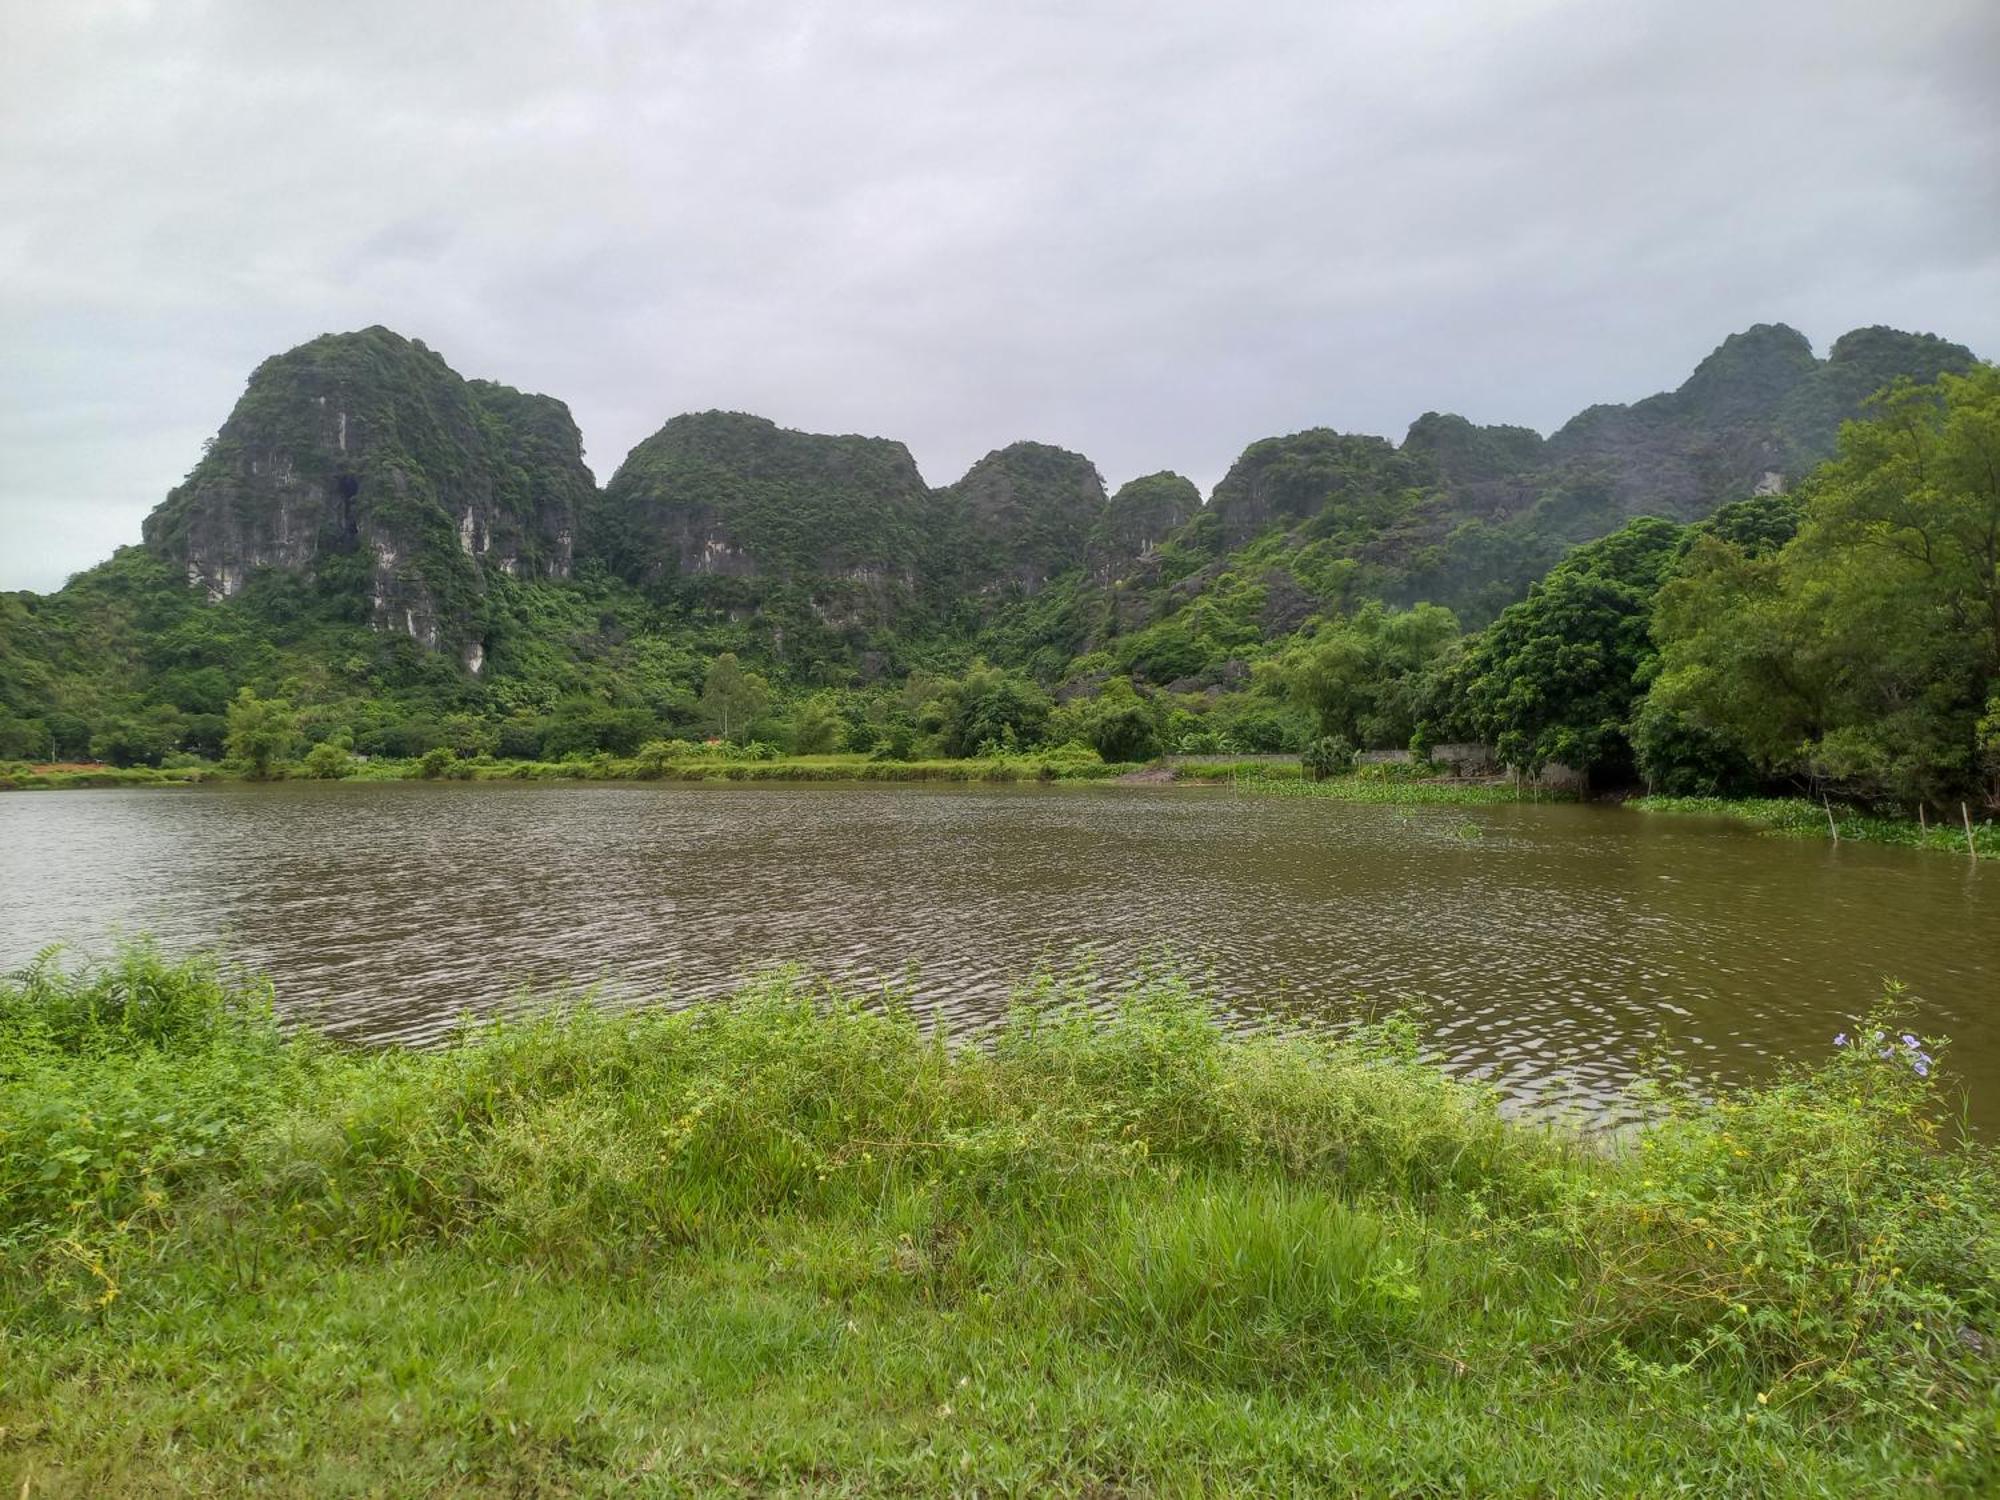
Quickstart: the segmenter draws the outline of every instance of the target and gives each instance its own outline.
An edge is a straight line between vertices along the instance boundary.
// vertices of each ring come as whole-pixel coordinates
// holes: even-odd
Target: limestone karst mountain
[[[1677,389],[1626,405],[1593,405],[1549,436],[1430,411],[1415,420],[1401,442],[1321,428],[1250,442],[1205,503],[1192,483],[1165,471],[1128,482],[1112,496],[1085,455],[1030,440],[995,449],[952,483],[928,485],[907,448],[893,438],[797,432],[755,415],[712,411],[676,416],[633,449],[601,491],[583,462],[579,432],[562,402],[459,375],[433,350],[381,327],[322,337],[264,362],[197,465],[145,521],[145,546],[211,601],[234,597],[267,574],[309,583],[321,607],[455,657],[477,674],[496,636],[495,588],[560,583],[580,571],[636,590],[679,619],[745,626],[776,660],[885,666],[911,641],[987,639],[1044,667],[1171,619],[1221,590],[1243,631],[1262,637],[1369,598],[1447,603],[1470,625],[1488,619],[1568,550],[1642,513],[1692,520],[1747,494],[1784,488],[1833,450],[1839,426],[1887,382],[1971,368],[1971,352],[1931,335],[1868,327],[1841,336],[1822,360],[1798,331],[1767,323],[1728,337]],[[524,616],[508,625],[517,644],[540,627]]]
[[[346,587],[378,629],[401,631],[431,648],[459,651],[474,671],[480,666],[479,603],[491,575],[559,580],[570,574],[579,510],[596,486],[582,459],[580,434],[562,402],[484,381],[466,381],[421,343],[374,326],[356,333],[324,336],[264,362],[194,469],[144,522],[145,542],[215,601],[239,593],[259,569],[278,569]]]

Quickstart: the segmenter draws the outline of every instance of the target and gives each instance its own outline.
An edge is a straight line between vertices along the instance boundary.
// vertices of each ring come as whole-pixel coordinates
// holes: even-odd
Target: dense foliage
[[[791,432],[738,413],[678,417],[635,451],[602,494],[592,489],[561,405],[456,376],[431,352],[382,330],[318,340],[262,367],[215,447],[149,523],[149,548],[127,550],[50,596],[0,595],[0,760],[188,770],[226,760],[249,774],[344,775],[375,759],[585,763],[659,743],[708,739],[810,756],[845,751],[890,760],[1076,751],[1120,763],[1172,752],[1334,754],[1483,741],[1513,767],[1692,796],[1797,790],[1902,808],[2000,802],[2000,594],[1994,557],[1995,372],[1951,345],[1876,328],[1844,336],[1821,362],[1792,330],[1760,327],[1726,342],[1680,390],[1628,407],[1593,408],[1552,438],[1429,412],[1401,445],[1319,429],[1251,444],[1206,504],[1178,475],[1151,474],[1110,495],[1082,456],[1033,442],[997,449],[955,485],[930,490],[899,443]],[[1882,378],[1942,371],[1895,392],[1829,444]],[[313,546],[289,561],[255,550],[304,536]]]
[[[683,1013],[569,1014],[476,1030],[440,1052],[348,1051],[278,1034],[264,986],[137,948],[91,968],[40,962],[0,987],[0,1476],[87,1493],[279,1491],[615,1492],[654,1482],[670,1491],[1304,1492],[1625,1494],[1654,1489],[1662,1473],[1720,1494],[1979,1494],[1999,1463],[2000,1175],[1991,1149],[1953,1139],[1934,1046],[1900,1034],[1890,1010],[1863,1016],[1821,1064],[1712,1102],[1658,1092],[1651,1127],[1617,1152],[1503,1118],[1493,1094],[1423,1063],[1410,1025],[1380,1022],[1344,1038],[1222,1031],[1201,998],[1167,977],[1106,994],[1081,979],[1032,989],[984,1046],[948,1046],[894,999],[874,1008],[785,978]]]

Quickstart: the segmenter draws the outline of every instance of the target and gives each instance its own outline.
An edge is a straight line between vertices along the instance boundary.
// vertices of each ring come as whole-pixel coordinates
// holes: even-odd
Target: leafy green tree
[[[48,729],[53,759],[64,761],[78,761],[88,756],[94,731],[89,721],[74,713],[55,711],[45,716],[44,722]]]
[[[157,766],[176,748],[178,727],[155,716],[147,719],[123,719],[112,721],[99,730],[92,740],[92,754],[98,759],[118,767]]]
[[[264,779],[287,760],[296,747],[299,737],[297,716],[290,704],[283,699],[258,697],[247,685],[238,692],[228,709],[225,745],[229,758],[243,764],[253,778]]]
[[[504,720],[497,728],[497,754],[509,759],[535,760],[541,756],[544,727],[540,720],[524,715],[517,715]]]
[[[1642,518],[1573,554],[1530,590],[1527,599],[1506,609],[1471,648],[1465,665],[1468,712],[1507,763],[1531,771],[1556,761],[1599,780],[1627,778],[1635,768],[1627,728],[1656,663],[1650,632],[1653,599],[1680,549],[1681,528],[1662,519]]]
[[[723,739],[730,739],[740,734],[769,707],[771,699],[769,685],[761,675],[745,670],[734,652],[725,652],[712,659],[706,674],[698,708],[701,723]]]
[[[183,724],[179,741],[181,749],[207,760],[221,760],[225,753],[225,741],[227,730],[227,718],[223,712],[190,714]]]
[[[1424,674],[1460,640],[1458,621],[1449,610],[1427,603],[1406,611],[1393,611],[1372,600],[1355,614],[1323,623],[1310,641],[1295,648],[1283,660],[1287,686],[1295,702],[1312,715],[1320,737],[1333,737],[1378,748],[1406,745],[1418,721]]]
[[[52,743],[47,724],[40,720],[0,716],[0,760],[45,761],[51,757]]]
[[[948,757],[963,758],[981,753],[983,748],[1024,749],[1040,743],[1052,709],[1046,694],[1027,678],[987,664],[977,660],[960,680],[937,683],[934,696],[924,703],[917,717],[918,726],[935,738],[939,750]]]
[[[474,758],[493,754],[498,747],[499,735],[496,727],[480,715],[468,713],[457,713],[444,718],[439,727],[443,744],[461,758]]]
[[[353,757],[345,746],[331,741],[323,741],[310,747],[300,764],[301,774],[312,779],[340,779],[352,774],[354,767]]]
[[[650,712],[638,708],[614,709],[582,699],[561,704],[556,715],[544,726],[539,749],[544,758],[554,760],[599,753],[628,756],[655,734],[657,726]]]
[[[1674,715],[1732,746],[1766,780],[1793,778],[1904,806],[1977,794],[2000,806],[2000,792],[1985,761],[1981,724],[2000,677],[2000,373],[1986,367],[1924,387],[1898,387],[1884,397],[1879,418],[1843,429],[1840,455],[1803,486],[1798,535],[1779,550],[1740,544],[1722,530],[1696,540],[1659,598],[1654,630],[1661,647],[1660,672],[1649,693],[1649,714]]]
[[[412,759],[421,757],[442,742],[442,729],[436,720],[427,716],[395,720],[366,729],[358,738],[358,748],[366,755],[391,759]]]
[[[1107,762],[1134,762],[1148,760],[1160,754],[1162,746],[1161,716],[1155,703],[1142,698],[1128,678],[1112,678],[1074,719],[1073,730]]]
[[[841,747],[846,737],[846,724],[832,695],[823,693],[805,701],[798,709],[792,727],[792,753],[799,755],[819,755],[836,753]]]

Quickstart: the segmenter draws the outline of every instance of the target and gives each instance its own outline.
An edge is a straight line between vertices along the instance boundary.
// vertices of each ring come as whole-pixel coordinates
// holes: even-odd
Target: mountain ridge
[[[350,554],[374,624],[480,662],[480,604],[493,573],[562,580],[580,560],[730,619],[767,612],[795,638],[932,628],[955,615],[985,616],[1076,572],[1100,588],[1155,576],[1162,548],[1176,539],[1217,557],[1281,531],[1300,548],[1330,543],[1357,566],[1359,590],[1402,602],[1435,595],[1476,616],[1571,546],[1643,513],[1690,521],[1741,495],[1782,488],[1829,451],[1838,426],[1876,387],[1899,375],[1921,381],[1976,362],[1963,345],[1877,326],[1848,331],[1819,359],[1804,335],[1784,324],[1759,324],[1725,338],[1674,391],[1587,407],[1549,434],[1432,411],[1414,420],[1401,441],[1321,427],[1251,441],[1206,498],[1189,485],[1142,523],[1113,522],[1113,497],[1087,456],[1026,439],[993,450],[948,484],[928,485],[905,444],[887,437],[807,433],[746,412],[684,412],[635,446],[601,487],[583,463],[580,437],[562,402],[461,376],[425,345],[380,327],[323,336],[263,362],[194,471],[146,519],[144,542],[217,599],[239,590],[260,567],[316,575]],[[1481,553],[1512,548],[1521,561],[1497,566]]]

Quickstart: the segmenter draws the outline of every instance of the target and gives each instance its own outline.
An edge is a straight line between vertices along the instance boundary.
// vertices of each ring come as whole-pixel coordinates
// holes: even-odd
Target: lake
[[[1364,807],[1182,787],[411,783],[76,790],[0,797],[0,965],[11,969],[57,939],[96,950],[116,933],[152,932],[174,949],[215,944],[272,977],[284,1013],[346,1039],[421,1043],[444,1034],[458,1015],[530,1005],[523,991],[596,983],[614,1003],[713,995],[781,962],[866,987],[907,982],[919,1005],[963,1027],[993,1017],[1035,967],[1086,964],[1112,978],[1172,960],[1237,1010],[1311,1023],[1417,1001],[1439,1054],[1457,1069],[1493,1079],[1525,1105],[1609,1114],[1642,1056],[1666,1054],[1715,1083],[1764,1078],[1783,1059],[1818,1055],[1892,975],[1907,983],[1924,1026],[1951,1036],[1950,1068],[1969,1086],[1982,1128],[2000,1123],[2000,870],[1915,851],[1777,839],[1725,824],[1592,806]]]

